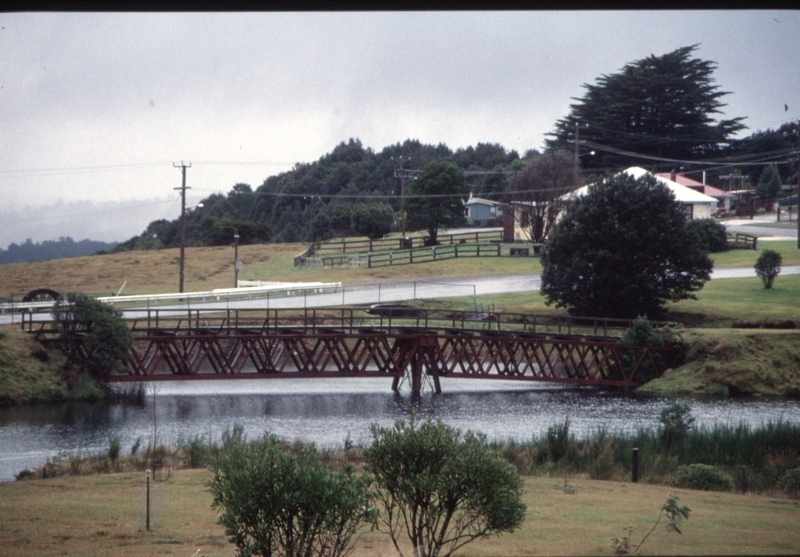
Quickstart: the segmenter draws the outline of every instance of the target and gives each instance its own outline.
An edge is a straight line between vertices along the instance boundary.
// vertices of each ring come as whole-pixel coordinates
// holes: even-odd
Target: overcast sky
[[[258,187],[266,177],[290,169],[296,162],[313,162],[352,137],[376,151],[409,138],[456,149],[482,142],[497,143],[520,152],[540,147],[558,119],[568,115],[571,98],[583,96],[583,84],[619,70],[626,63],[699,43],[695,56],[718,63],[714,78],[727,94],[724,117],[746,116],[751,131],[777,127],[800,116],[800,11],[630,11],[570,12],[441,12],[177,14],[2,13],[0,19],[0,248],[30,238],[38,242],[64,236],[110,241],[123,240],[143,231],[151,220],[178,217],[181,173],[173,164],[192,163],[187,175],[189,205],[214,192],[227,192],[239,181]]]

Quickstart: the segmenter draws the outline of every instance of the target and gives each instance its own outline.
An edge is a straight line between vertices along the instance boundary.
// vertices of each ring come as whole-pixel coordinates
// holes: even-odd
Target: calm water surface
[[[173,445],[200,434],[215,441],[236,424],[242,424],[250,440],[269,430],[288,440],[302,439],[326,448],[341,447],[347,437],[357,444],[369,444],[369,423],[392,424],[397,418],[406,418],[415,406],[420,416],[438,418],[455,427],[483,432],[492,440],[527,440],[569,417],[572,431],[579,436],[601,426],[612,432],[630,431],[640,427],[655,427],[660,409],[670,403],[670,399],[644,398],[623,393],[504,381],[451,379],[442,381],[443,394],[434,396],[428,392],[413,400],[407,389],[399,394],[391,392],[389,379],[321,379],[250,380],[159,383],[149,387],[145,405],[125,403],[64,404],[0,409],[0,481],[14,480],[14,473],[33,467],[63,452],[105,453],[112,438],[119,437],[126,455],[140,436],[143,449],[152,438],[155,424],[159,443]],[[745,422],[755,426],[778,419],[800,424],[800,401],[728,400],[688,400],[698,425]]]

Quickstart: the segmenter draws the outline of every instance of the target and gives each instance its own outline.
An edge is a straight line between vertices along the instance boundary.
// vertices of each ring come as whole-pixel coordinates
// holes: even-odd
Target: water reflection
[[[144,405],[115,403],[65,404],[0,409],[0,481],[11,480],[22,468],[32,468],[62,451],[93,453],[107,450],[110,439],[119,437],[125,454],[140,437],[145,447],[157,432],[159,443],[173,444],[200,435],[217,440],[237,423],[243,425],[248,438],[259,437],[266,429],[290,440],[301,439],[325,447],[341,446],[347,436],[358,445],[369,443],[369,424],[391,425],[398,418],[406,418],[414,407],[422,417],[438,418],[455,427],[483,432],[491,439],[523,441],[544,433],[549,426],[570,417],[572,431],[579,436],[599,427],[615,433],[656,426],[660,409],[671,401],[615,392],[503,381],[443,380],[443,395],[412,398],[408,392],[393,394],[386,379],[295,380],[253,380],[170,383],[150,387]],[[754,425],[780,419],[800,423],[800,401],[731,400],[689,400],[698,425],[745,422]]]

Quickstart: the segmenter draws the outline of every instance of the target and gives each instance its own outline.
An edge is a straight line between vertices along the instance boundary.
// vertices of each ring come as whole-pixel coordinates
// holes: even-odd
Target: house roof
[[[716,204],[717,200],[712,197],[705,195],[662,176],[654,175],[658,181],[665,185],[674,194],[677,201],[681,203],[690,204],[697,204],[701,203]],[[623,172],[637,179],[647,174],[652,174],[647,171],[639,167],[631,167],[621,172]],[[581,197],[587,193],[588,189],[592,185],[586,185],[566,195],[565,198],[570,198]]]
[[[709,196],[717,198],[726,197],[735,197],[729,193],[709,185],[697,181],[680,174],[676,174],[674,181],[679,184]],[[656,177],[666,178],[671,180],[671,173],[657,173]]]
[[[491,205],[496,206],[501,205],[505,205],[504,203],[497,201],[489,200],[482,198],[474,197],[470,197],[465,203],[465,205],[479,204],[486,205]]]

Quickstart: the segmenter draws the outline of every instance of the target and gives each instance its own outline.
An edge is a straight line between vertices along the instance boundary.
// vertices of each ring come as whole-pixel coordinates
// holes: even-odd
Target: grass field
[[[161,506],[152,508],[161,515],[157,529],[144,532],[141,520],[137,520],[137,507],[144,501],[140,493],[144,479],[142,474],[116,474],[70,477],[0,484],[0,556],[67,556],[231,556],[234,548],[227,542],[210,506],[211,496],[204,488],[211,475],[207,470],[179,470],[157,488],[163,491]],[[625,526],[633,527],[631,543],[638,543],[656,520],[669,488],[651,485],[571,479],[574,494],[563,490],[563,479],[526,476],[524,500],[528,512],[521,531],[472,543],[457,553],[461,556],[612,555],[611,537],[622,537]],[[800,553],[800,507],[797,501],[748,495],[671,489],[692,512],[682,526],[682,535],[667,532],[661,524],[642,546],[641,555],[788,555]],[[382,557],[394,555],[388,538],[376,532],[366,532],[358,542],[353,557]]]

